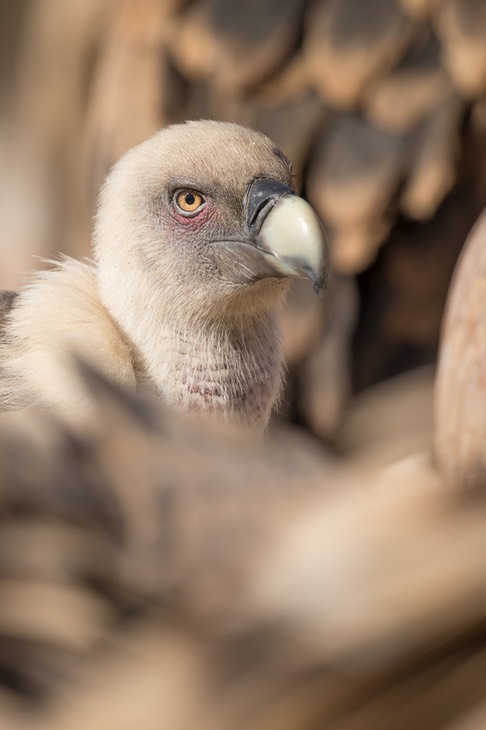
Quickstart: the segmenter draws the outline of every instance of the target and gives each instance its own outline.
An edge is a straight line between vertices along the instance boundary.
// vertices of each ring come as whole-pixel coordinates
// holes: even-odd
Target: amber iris
[[[194,213],[204,204],[204,200],[201,194],[193,190],[181,190],[176,195],[176,203],[182,212],[187,214]]]

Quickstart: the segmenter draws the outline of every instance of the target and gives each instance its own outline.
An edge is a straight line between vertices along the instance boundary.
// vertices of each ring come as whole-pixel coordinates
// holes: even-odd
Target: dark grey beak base
[[[275,276],[290,277],[306,277],[310,279],[317,295],[323,293],[326,289],[330,273],[330,263],[326,238],[322,224],[312,207],[288,186],[278,180],[270,178],[262,178],[254,181],[248,189],[246,201],[246,219],[249,241],[262,252],[267,264],[271,266]]]
[[[246,208],[247,206],[247,225],[251,235],[256,238],[260,232],[263,222],[270,211],[281,197],[285,195],[295,195],[294,191],[288,186],[275,179],[267,178],[262,178],[254,181],[249,188],[247,195]]]

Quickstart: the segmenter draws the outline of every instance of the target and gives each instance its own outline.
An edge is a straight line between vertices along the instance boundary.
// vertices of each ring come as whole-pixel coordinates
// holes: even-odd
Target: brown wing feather
[[[0,336],[3,335],[5,329],[7,316],[13,307],[16,300],[18,296],[18,292],[10,291],[0,291]]]

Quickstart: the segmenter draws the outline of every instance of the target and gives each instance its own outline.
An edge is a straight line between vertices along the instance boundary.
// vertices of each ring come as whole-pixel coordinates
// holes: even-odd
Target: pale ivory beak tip
[[[326,236],[321,221],[309,203],[296,195],[285,195],[280,198],[264,220],[259,235],[259,246],[266,252],[275,257],[275,268],[285,276],[310,278],[316,295],[322,295],[327,287],[330,275],[330,259]]]

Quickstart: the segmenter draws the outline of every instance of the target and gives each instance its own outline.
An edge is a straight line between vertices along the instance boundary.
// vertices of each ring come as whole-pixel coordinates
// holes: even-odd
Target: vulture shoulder
[[[52,270],[37,273],[28,286],[18,293],[2,292],[0,296],[0,397],[7,407],[20,408],[37,404],[66,415],[71,413],[78,419],[88,402],[77,377],[73,355],[79,355],[95,365],[106,375],[130,390],[135,386],[135,376],[130,349],[98,297],[94,264],[66,258]]]

